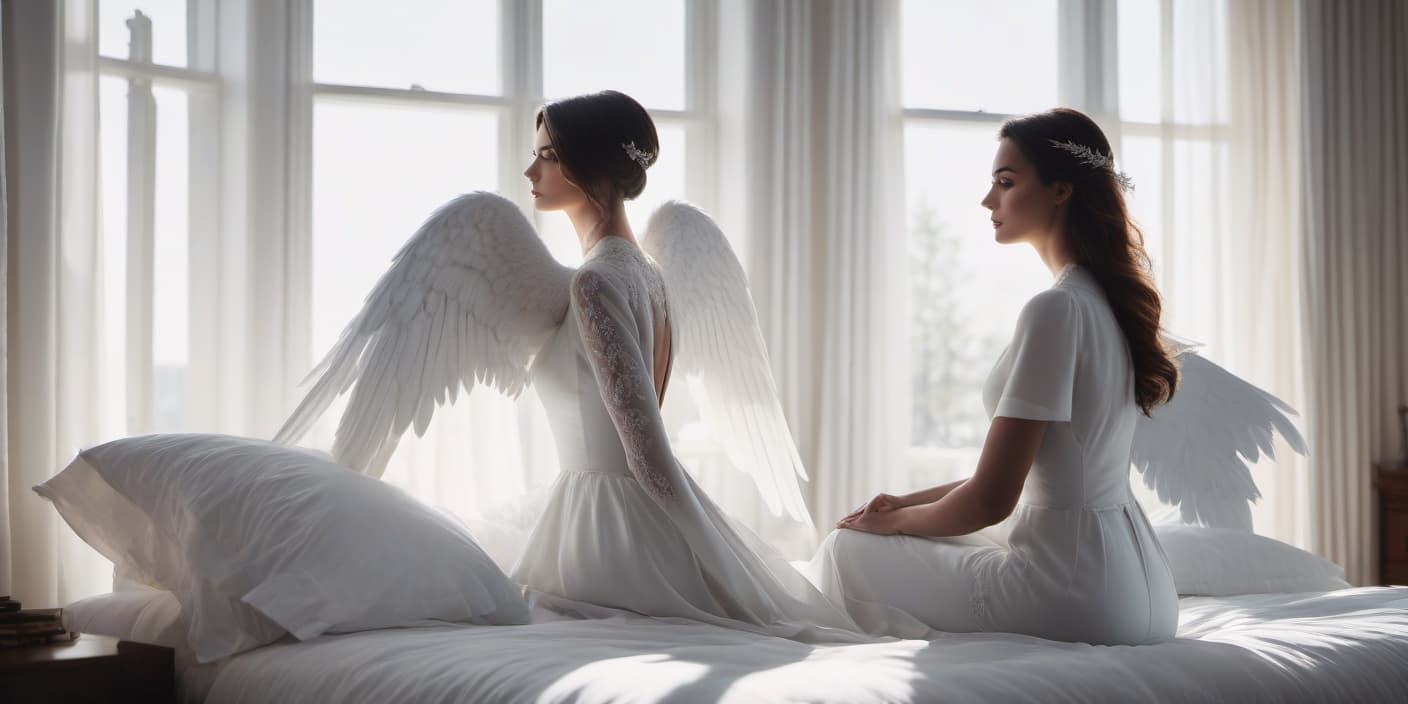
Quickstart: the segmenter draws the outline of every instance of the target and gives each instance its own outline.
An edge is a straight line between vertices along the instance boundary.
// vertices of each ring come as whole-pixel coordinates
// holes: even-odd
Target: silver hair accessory
[[[1109,170],[1125,192],[1134,191],[1134,185],[1132,179],[1122,171],[1114,169],[1112,157],[1093,150],[1089,147],[1070,141],[1058,141],[1053,139],[1048,141],[1055,147],[1070,153],[1084,164],[1093,168]]]
[[[626,143],[622,143],[621,146],[631,160],[639,164],[642,169],[646,169],[651,163],[654,157],[651,152],[643,151],[637,148],[633,141]]]

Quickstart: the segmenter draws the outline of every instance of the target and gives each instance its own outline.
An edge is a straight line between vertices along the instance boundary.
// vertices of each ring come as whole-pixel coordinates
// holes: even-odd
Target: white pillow
[[[207,662],[276,640],[287,631],[302,641],[322,634],[411,625],[428,620],[505,624],[527,623],[528,609],[517,589],[460,525],[389,485],[337,465],[324,453],[224,435],[189,434],[128,437],[85,450],[62,472],[34,490],[51,501],[76,532],[130,576],[172,591],[181,602],[191,647],[200,662]]]
[[[1351,587],[1344,579],[1344,570],[1335,563],[1280,541],[1248,532],[1183,524],[1154,524],[1155,533],[1167,557],[1179,595],[1225,596],[1258,593],[1292,593],[1336,590]]]
[[[174,595],[167,591],[147,589],[136,589],[96,595],[63,606],[63,621],[70,630],[165,646],[175,650],[177,659],[189,663],[191,659],[185,636],[185,628],[180,616],[181,605]]]

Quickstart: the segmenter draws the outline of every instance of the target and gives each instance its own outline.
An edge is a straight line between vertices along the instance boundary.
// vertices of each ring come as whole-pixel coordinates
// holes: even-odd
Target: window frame
[[[287,7],[291,40],[290,83],[288,282],[291,326],[287,333],[286,361],[300,369],[315,351],[311,349],[313,237],[312,220],[313,164],[313,111],[316,101],[344,101],[404,105],[469,106],[496,110],[501,124],[497,157],[499,181],[506,197],[515,202],[541,227],[543,215],[535,211],[526,190],[504,187],[520,181],[525,164],[521,158],[533,138],[533,117],[543,102],[543,0],[499,0],[501,93],[497,95],[446,92],[314,82],[313,75],[314,0],[292,0]],[[686,143],[686,189],[693,201],[712,205],[717,195],[717,68],[716,64],[718,0],[685,0],[685,58],[686,104],[683,110],[648,109],[659,127],[684,127]]]
[[[1228,139],[1230,128],[1224,123],[1177,123],[1169,114],[1170,96],[1163,96],[1164,114],[1159,122],[1122,119],[1119,111],[1118,32],[1118,0],[1059,0],[1057,35],[1059,98],[1062,104],[1073,106],[1087,113],[1103,127],[1112,143],[1119,144],[1126,136],[1160,139],[1165,170],[1173,158],[1174,144],[1179,140],[1219,141]],[[918,108],[905,105],[902,111],[902,131],[915,126],[960,126],[989,125],[995,133],[1002,123],[1019,115],[973,110]],[[905,455],[910,476],[916,477],[931,473],[934,467],[962,463],[982,448],[947,448],[915,444],[911,433]],[[1161,21],[1160,56],[1165,72],[1171,71],[1169,52],[1172,41],[1170,36],[1174,0],[1159,0]],[[1163,201],[1161,210],[1166,220],[1172,213],[1171,191],[1166,187],[1159,196]],[[913,399],[908,399],[911,406],[904,417],[912,418],[914,414]],[[1164,239],[1162,247],[1177,246]],[[914,204],[906,202],[906,211]]]
[[[97,56],[98,79],[117,78],[127,82],[125,269],[125,388],[141,391],[124,393],[126,429],[131,433],[149,432],[155,424],[155,361],[154,356],[157,135],[160,126],[153,89],[162,88],[182,92],[187,100],[188,164],[209,164],[218,168],[220,157],[219,131],[222,82],[216,66],[217,10],[215,0],[187,0],[187,67],[160,64],[153,61],[151,26],[130,28],[127,57]],[[214,225],[200,213],[214,212],[221,200],[218,180],[191,178],[188,185],[188,354],[184,408],[194,410],[198,393],[191,381],[193,364],[199,353],[198,341],[212,338],[208,316],[201,314],[215,298],[214,277],[206,276],[219,252]]]

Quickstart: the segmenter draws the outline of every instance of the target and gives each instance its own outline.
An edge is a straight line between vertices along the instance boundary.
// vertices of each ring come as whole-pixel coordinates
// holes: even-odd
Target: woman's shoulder
[[[1057,286],[1034,295],[1022,308],[1015,327],[1014,340],[1029,341],[1044,340],[1039,344],[1062,346],[1077,344],[1083,327],[1076,294]]]
[[[1028,322],[1035,322],[1047,320],[1066,320],[1073,319],[1076,314],[1076,293],[1064,287],[1055,286],[1038,293],[1026,302],[1019,315],[1019,321]]]

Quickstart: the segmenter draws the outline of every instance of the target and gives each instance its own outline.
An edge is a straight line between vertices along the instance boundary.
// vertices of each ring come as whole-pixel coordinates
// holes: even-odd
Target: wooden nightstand
[[[1374,483],[1378,496],[1378,524],[1380,549],[1379,570],[1381,585],[1408,585],[1408,468],[1404,468],[1401,463],[1381,462],[1374,465]]]
[[[160,704],[174,702],[174,654],[172,649],[160,646],[124,641],[108,636],[84,634],[71,643],[0,648],[0,700],[8,704],[35,703],[103,703],[150,702]]]

